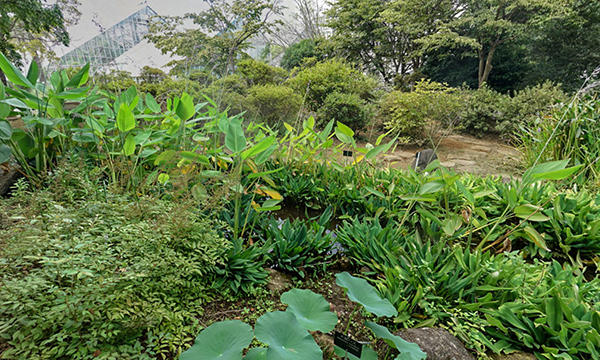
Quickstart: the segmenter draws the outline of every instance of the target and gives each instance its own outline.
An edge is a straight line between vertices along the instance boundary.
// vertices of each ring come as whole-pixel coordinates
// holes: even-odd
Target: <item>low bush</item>
[[[270,126],[274,126],[283,121],[289,122],[296,117],[302,104],[302,97],[293,91],[290,87],[283,85],[266,84],[253,86],[248,89],[248,96],[246,100],[247,107],[251,109],[249,114],[245,117],[252,117],[255,113],[259,120],[266,122]]]
[[[448,127],[456,122],[464,106],[460,93],[444,84],[433,82],[429,80],[421,80],[416,83],[414,92],[394,91],[384,96],[380,104],[380,115],[386,128],[411,141],[421,140],[425,138],[429,130],[433,130],[436,126]]]
[[[252,59],[246,59],[237,63],[237,71],[249,86],[273,84],[273,85],[280,84],[287,78],[288,72],[284,69],[277,67],[271,66],[263,62]]]
[[[316,63],[314,66],[294,72],[292,77],[288,81],[289,85],[300,94],[306,95],[307,100],[310,107],[313,111],[317,111],[323,106],[328,95],[335,92],[349,94],[357,94],[361,99],[366,100],[372,99],[374,90],[377,84],[375,80],[354,69],[340,60],[336,59],[332,59],[325,61]]]
[[[357,94],[334,92],[327,95],[321,108],[317,110],[318,125],[324,127],[329,121],[334,120],[339,121],[357,132],[366,128],[371,122],[371,106]]]

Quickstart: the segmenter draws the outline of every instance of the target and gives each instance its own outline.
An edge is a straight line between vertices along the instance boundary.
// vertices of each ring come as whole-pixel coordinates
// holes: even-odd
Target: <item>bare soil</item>
[[[471,136],[455,134],[451,134],[438,140],[437,154],[440,161],[443,166],[458,173],[471,173],[479,175],[487,175],[500,176],[504,179],[516,178],[521,171],[520,166],[520,152],[515,148],[492,138],[480,139]],[[397,168],[409,168],[415,157],[416,152],[426,149],[426,147],[406,146],[398,146],[393,153],[387,155],[386,160],[390,167]]]

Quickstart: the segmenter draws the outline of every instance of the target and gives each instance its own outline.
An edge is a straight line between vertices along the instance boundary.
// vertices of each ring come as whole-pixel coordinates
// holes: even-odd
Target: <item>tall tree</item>
[[[55,4],[49,5],[44,1],[40,0],[2,0],[0,3],[0,51],[6,55],[9,59],[17,64],[21,64],[22,56],[18,51],[23,49],[24,45],[36,39],[53,39],[53,43],[67,45],[69,44],[69,35],[66,29],[63,11],[63,6],[71,2],[62,0]]]
[[[176,62],[180,67],[186,64],[192,66],[222,66],[227,71],[233,71],[234,63],[239,54],[250,47],[250,39],[259,34],[268,34],[282,22],[274,18],[282,13],[282,7],[279,0],[204,0],[209,6],[208,10],[198,13],[190,13],[183,17],[175,17],[154,22],[150,28],[150,33],[147,37],[152,42],[164,53],[180,56],[184,59]],[[181,29],[185,19],[191,19],[198,28],[190,29]]]
[[[560,0],[456,0],[459,15],[439,25],[438,31],[421,39],[425,49],[431,51],[441,47],[453,47],[466,49],[465,55],[475,54],[478,60],[478,82],[479,88],[487,82],[493,67],[494,56],[498,48],[507,42],[515,40],[527,34],[531,34],[531,30],[552,18],[561,11],[564,11],[564,1]]]
[[[390,4],[392,0],[337,0],[331,4],[331,8],[326,12],[327,24],[333,31],[331,39],[340,55],[351,61],[361,64],[366,71],[379,76],[388,83],[392,83],[397,75],[403,75],[417,68],[419,64],[409,57],[411,41],[410,34],[396,28],[395,24],[388,21],[381,16],[384,11]]]

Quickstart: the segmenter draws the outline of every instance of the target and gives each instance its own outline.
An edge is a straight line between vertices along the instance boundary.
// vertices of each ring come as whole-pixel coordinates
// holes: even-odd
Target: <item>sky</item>
[[[79,0],[81,4],[79,8],[81,12],[81,16],[77,24],[68,28],[71,38],[70,47],[59,46],[54,49],[55,53],[59,57],[88,41],[105,29],[109,28],[144,7],[149,6],[160,15],[167,16],[181,16],[187,13],[197,13],[209,8],[204,0]],[[136,76],[144,65],[160,68],[170,61],[169,57],[160,53],[161,52],[145,40],[118,58],[116,67],[120,70],[127,70]],[[282,0],[287,9],[286,14],[295,10],[294,0]]]

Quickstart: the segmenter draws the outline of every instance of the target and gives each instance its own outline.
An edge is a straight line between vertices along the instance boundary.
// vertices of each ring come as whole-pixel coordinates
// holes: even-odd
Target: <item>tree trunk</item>
[[[490,44],[490,48],[486,58],[483,46],[481,50],[480,49],[479,56],[479,65],[478,88],[482,88],[484,84],[488,81],[489,76],[493,67],[492,64],[492,59],[497,48],[501,42],[498,38],[497,40]]]

